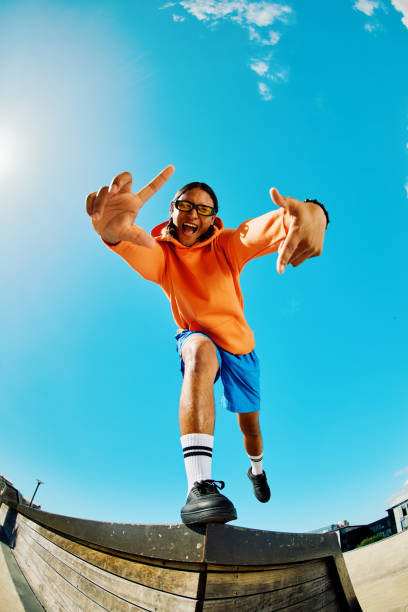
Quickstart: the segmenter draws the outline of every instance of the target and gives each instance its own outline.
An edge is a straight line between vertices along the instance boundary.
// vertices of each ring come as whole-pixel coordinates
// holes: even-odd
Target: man
[[[141,207],[172,175],[174,167],[170,165],[137,194],[131,194],[132,176],[126,172],[117,175],[110,184],[87,196],[87,211],[97,232],[109,247],[120,255],[145,278],[160,285],[170,300],[173,316],[180,328],[176,337],[183,376],[179,414],[182,446],[188,483],[187,502],[180,512],[183,523],[227,522],[236,518],[236,511],[231,501],[218,491],[224,487],[224,482],[211,480],[211,465],[215,416],[213,384],[221,375],[227,409],[236,413],[251,466],[247,474],[258,500],[264,503],[270,499],[270,491],[262,465],[263,455],[262,438],[259,423],[259,363],[254,348],[254,336],[244,317],[242,295],[239,284],[239,276],[244,265],[253,258],[279,251],[277,269],[281,274],[289,263],[296,266],[311,257],[321,254],[328,216],[323,206],[315,201],[302,202],[281,196],[276,189],[271,190],[271,197],[280,208],[257,218],[247,220],[236,229],[224,229],[222,222],[217,216],[218,201],[212,189],[204,183],[190,183],[179,190],[171,203],[170,221],[153,228],[151,236],[133,224]]]

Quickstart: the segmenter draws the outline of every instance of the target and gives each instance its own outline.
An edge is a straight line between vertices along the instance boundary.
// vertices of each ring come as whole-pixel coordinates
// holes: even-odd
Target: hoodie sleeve
[[[228,233],[227,243],[226,247],[229,258],[232,259],[240,271],[248,261],[258,257],[276,252],[279,246],[286,236],[289,228],[289,213],[281,208],[258,217],[244,221],[234,230],[226,230]]]
[[[139,246],[129,242],[123,241],[115,245],[111,245],[103,241],[109,249],[115,252],[119,255],[135,270],[145,279],[156,283],[160,285],[164,274],[165,262],[165,258],[163,250],[157,240],[154,248],[150,248]]]

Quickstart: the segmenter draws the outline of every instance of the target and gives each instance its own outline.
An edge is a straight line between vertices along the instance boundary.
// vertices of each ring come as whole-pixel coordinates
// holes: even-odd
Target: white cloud
[[[261,77],[266,78],[275,82],[284,81],[285,83],[288,79],[288,75],[287,71],[280,70],[274,73],[270,69],[269,60],[271,59],[271,55],[266,58],[262,59],[252,59],[249,67]]]
[[[254,40],[260,43],[261,37],[260,35],[253,26],[249,26],[248,31],[249,29],[250,39],[250,40]]]
[[[269,31],[269,38],[262,38],[253,26],[249,26],[248,28],[250,36],[250,40],[254,40],[260,44],[264,46],[271,46],[275,45],[279,42],[280,38],[280,33],[272,30]]]
[[[292,12],[291,8],[282,4],[278,4],[274,2],[252,2],[248,0],[184,0],[179,4],[192,15],[201,21],[215,20],[227,17],[242,24],[244,20],[248,23],[261,27],[271,25],[277,18],[281,21],[285,21],[288,14]],[[168,4],[173,5],[173,3]]]
[[[404,484],[401,489],[390,498],[387,503],[388,504],[388,508],[390,508],[408,499],[408,479]]]
[[[391,0],[392,4],[395,8],[395,9],[403,14],[402,21],[406,28],[408,28],[408,0]]]
[[[288,75],[286,71],[280,71],[275,74],[275,78],[278,80],[281,80],[287,82],[288,80]]]
[[[385,6],[381,2],[373,0],[358,0],[354,3],[353,8],[364,13],[364,14],[372,18],[374,11],[380,7],[383,11],[387,12]],[[408,29],[408,0],[391,0],[392,6],[399,12],[403,14],[401,20],[404,26]],[[367,23],[364,27],[367,31],[372,32],[378,29],[379,25],[378,23],[373,25],[372,23]]]
[[[200,20],[218,19],[223,18],[234,13],[238,13],[239,14],[234,16],[241,18],[241,14],[246,3],[241,0],[230,1],[228,0],[185,0],[180,2],[183,8]]]
[[[377,29],[377,26],[372,24],[367,23],[367,24],[364,25],[364,29],[365,29],[371,33]]]
[[[252,62],[250,66],[251,69],[256,72],[259,76],[263,76],[267,73],[269,68],[269,64],[264,61],[260,60],[252,60]]]
[[[245,0],[180,0],[176,2],[169,2],[160,8],[168,8],[177,6],[196,18],[211,25],[215,25],[221,20],[227,20],[238,25],[249,32],[249,39],[261,47],[271,47],[277,45],[282,34],[274,29],[265,29],[278,21],[286,23],[288,15],[292,13],[292,8],[285,4],[263,0],[259,1]],[[251,60],[250,68],[260,76],[276,82],[288,80],[282,71],[278,71],[273,75],[269,69],[270,56],[259,60]],[[264,83],[259,83],[258,88],[263,100],[269,100],[273,97],[268,86]],[[178,22],[184,21],[185,17],[173,14],[173,21]],[[278,66],[274,67],[279,70]]]
[[[249,26],[248,31],[249,29],[249,39],[257,42],[261,45],[266,46],[270,46],[275,45],[279,42],[280,38],[279,32],[275,32],[272,30],[269,31],[269,38],[262,38],[260,34],[255,29],[253,26]]]
[[[362,12],[368,16],[372,16],[374,12],[379,6],[379,2],[372,0],[358,0],[353,6],[355,9]]]
[[[271,25],[275,20],[286,21],[286,16],[293,11],[291,7],[268,1],[255,2],[248,0],[184,0],[179,3],[187,11],[198,19],[206,21],[211,20],[215,21],[227,17],[236,22],[243,24],[244,20],[247,24],[262,27]]]
[[[277,18],[285,22],[286,15],[292,12],[292,9],[288,6],[281,5],[264,1],[262,2],[251,2],[247,3],[246,14],[245,16],[248,23],[262,27],[271,25]]]
[[[399,476],[403,474],[408,473],[408,466],[405,467],[399,471],[394,474],[395,477]]]
[[[274,45],[278,43],[280,39],[280,33],[272,30],[269,33],[269,41],[268,39],[264,39],[259,42],[264,45]]]
[[[270,88],[264,83],[259,81],[258,85],[258,89],[261,96],[263,100],[268,101],[270,101],[273,97],[271,93]]]
[[[159,6],[159,10],[161,10],[169,8],[175,6],[176,2],[167,2],[167,3],[160,7]]]
[[[406,181],[404,186],[406,193],[408,199],[408,178],[407,176]]]

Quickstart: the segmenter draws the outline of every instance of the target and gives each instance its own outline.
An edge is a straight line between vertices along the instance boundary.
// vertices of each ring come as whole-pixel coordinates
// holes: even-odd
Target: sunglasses
[[[200,215],[205,216],[210,216],[216,213],[215,207],[212,207],[208,205],[200,204],[194,204],[186,200],[175,200],[171,202],[179,211],[186,212],[190,212],[194,208]]]

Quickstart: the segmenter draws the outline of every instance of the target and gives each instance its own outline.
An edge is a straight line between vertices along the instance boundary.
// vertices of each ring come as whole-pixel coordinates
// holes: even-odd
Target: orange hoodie
[[[179,328],[203,332],[222,348],[234,354],[247,354],[255,348],[254,335],[244,318],[242,293],[239,282],[240,273],[247,262],[257,257],[276,252],[281,242],[285,239],[289,225],[289,214],[281,208],[256,218],[245,221],[236,229],[224,229],[221,219],[215,219],[215,231],[210,238],[187,247],[165,232],[167,221],[154,228],[151,233],[157,244],[152,250],[123,241],[109,248],[117,253],[144,278],[160,285],[169,299],[174,319]]]

